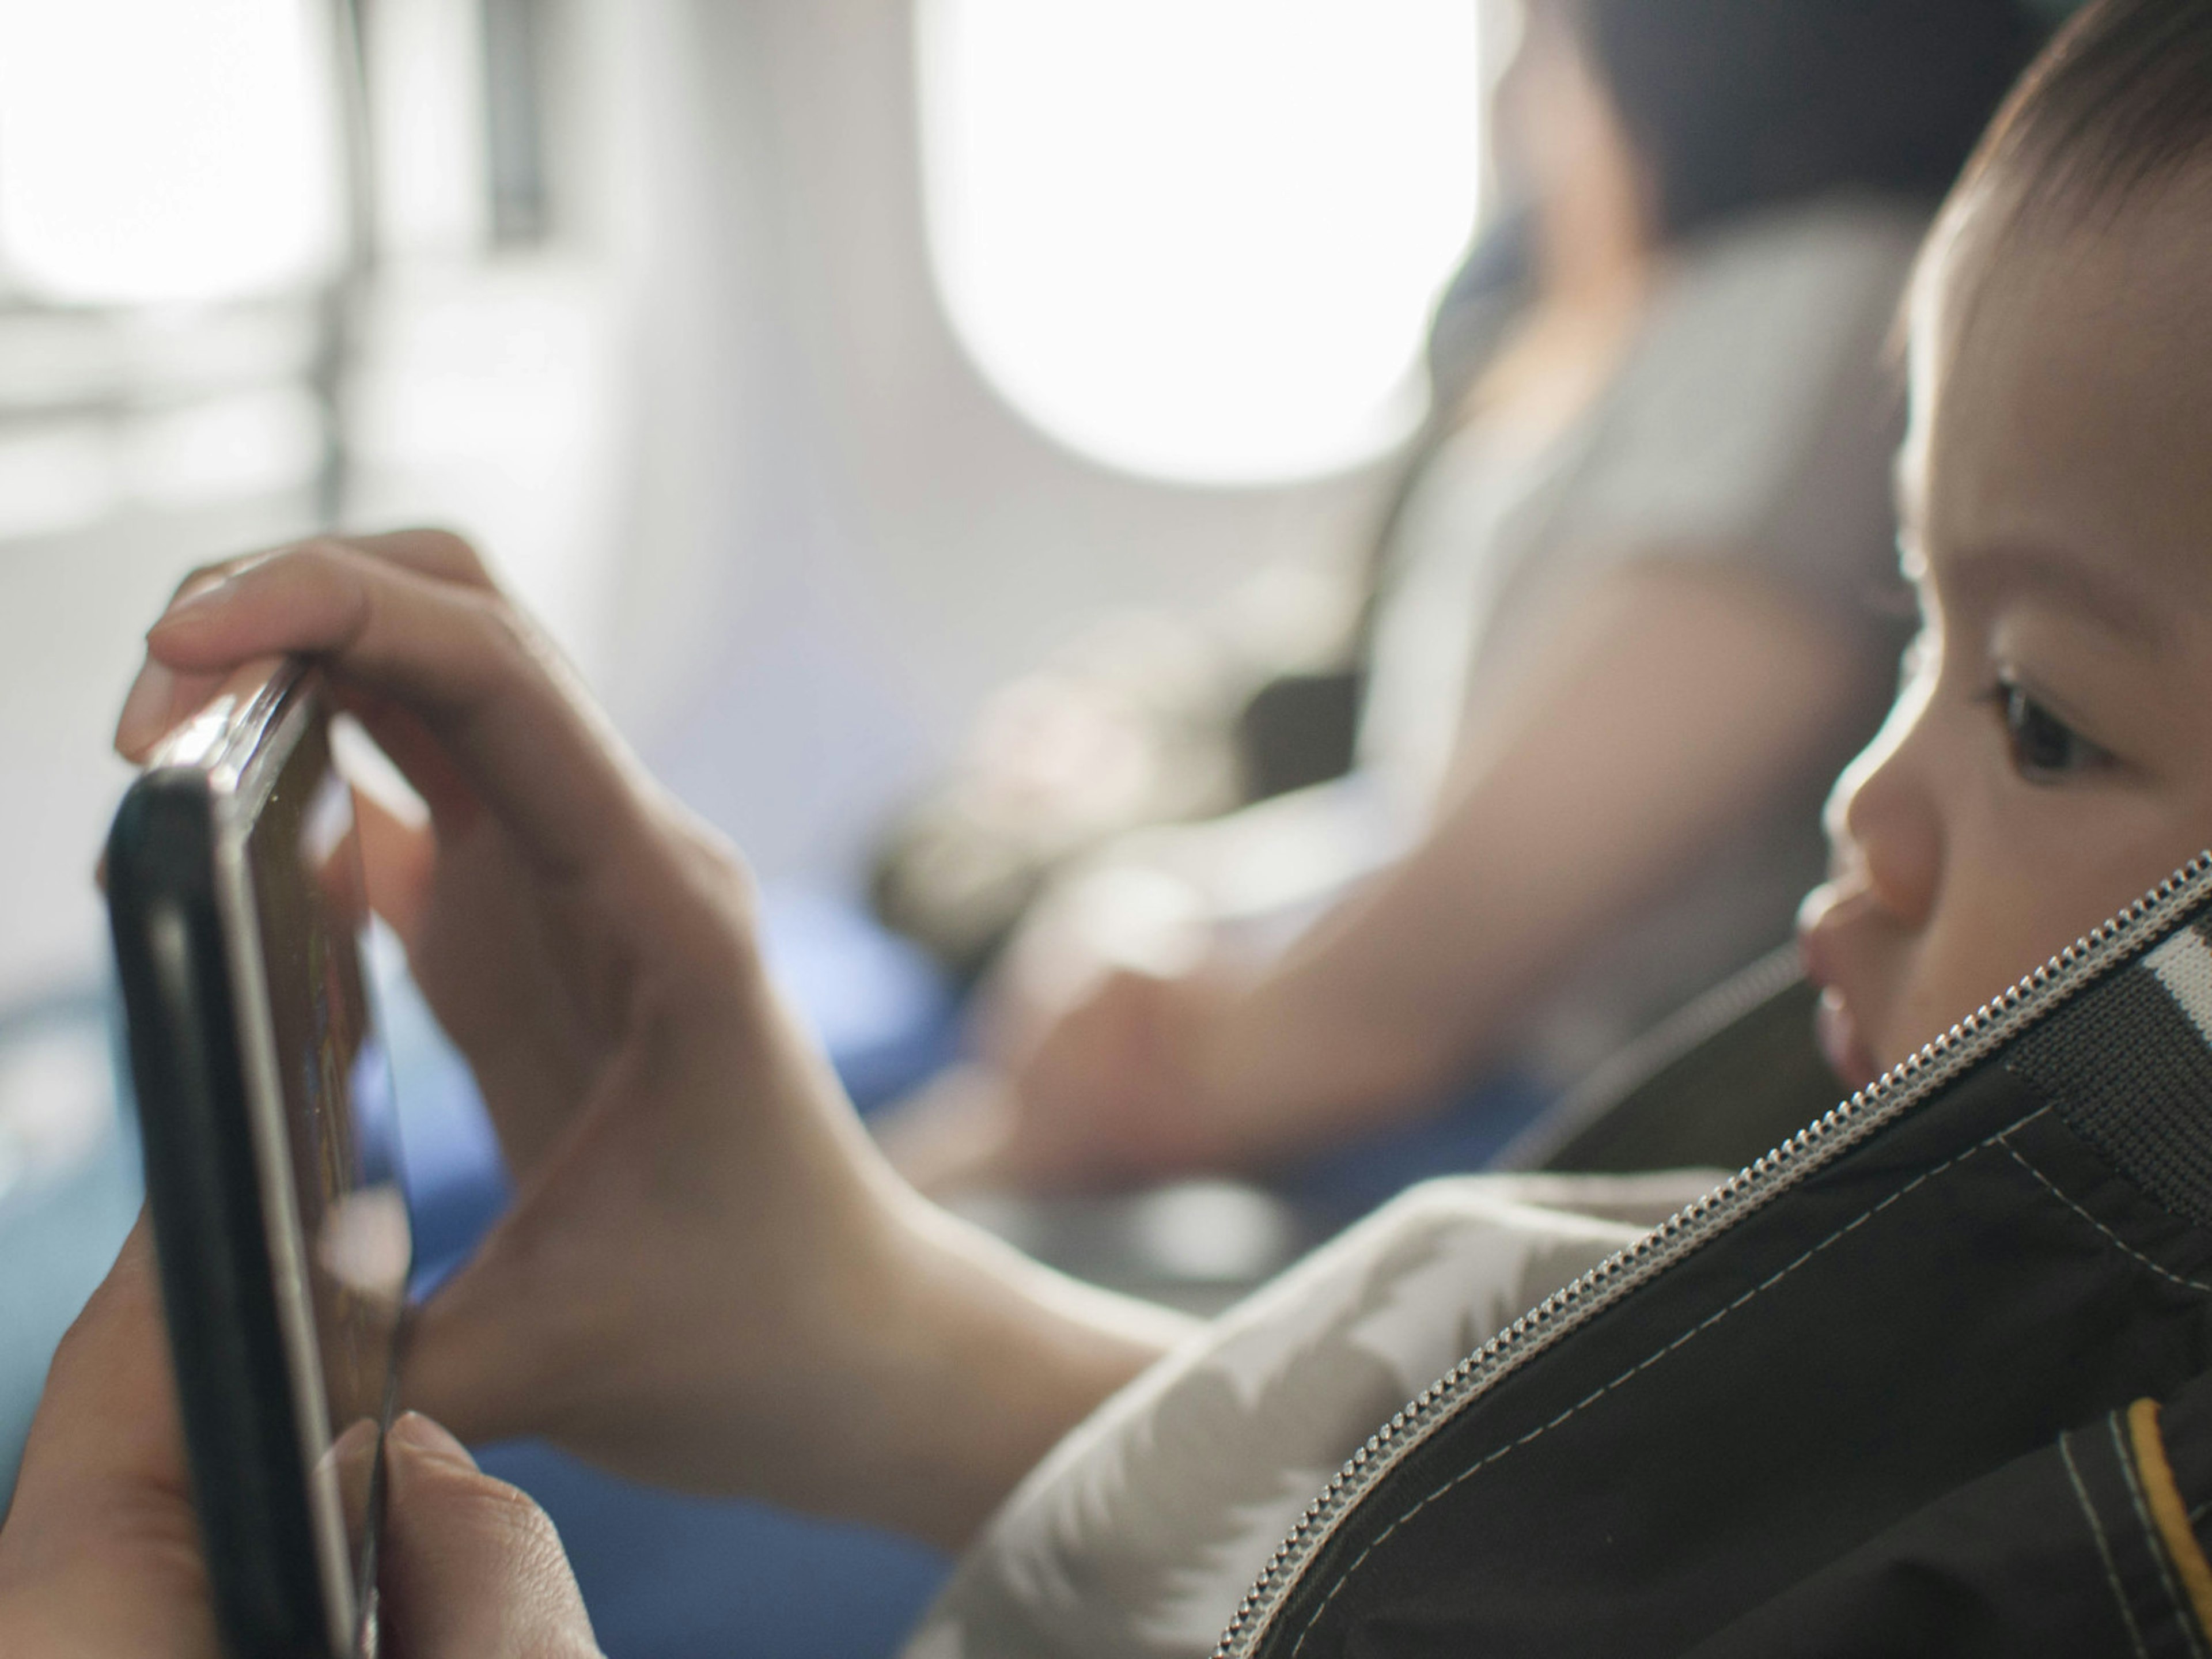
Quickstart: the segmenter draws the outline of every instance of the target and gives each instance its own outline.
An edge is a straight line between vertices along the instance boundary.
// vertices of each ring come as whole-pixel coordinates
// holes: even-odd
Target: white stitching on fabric
[[[1335,1597],[1370,1553],[1427,1507],[1507,1455],[1560,1425],[1682,1346],[1795,1272],[1812,1258],[1923,1184],[1989,1147],[2052,1109],[2046,1104],[1918,1176],[1811,1247],[1769,1277],[1565,1411],[1500,1448],[1435,1489],[1395,1519],[1348,1563],[1307,1619],[1291,1650],[1291,1659],[1297,1659],[1313,1630]]]
[[[2166,1595],[2175,1626],[2181,1630],[2191,1654],[2202,1656],[2203,1650],[2191,1610],[2185,1606],[2172,1575],[2164,1547],[2143,1497],[2132,1453],[2117,1413],[2108,1413],[2107,1423],[2115,1453],[2143,1540],[2160,1584]]]
[[[2061,1434],[2058,1443],[2059,1451],[2078,1503],[2087,1520],[2115,1601],[2137,1659],[2148,1659],[2148,1651],[2130,1602],[2120,1581],[2101,1519],[2087,1493],[2069,1443],[2069,1436]]]
[[[2212,1284],[2193,1279],[2172,1271],[2129,1244],[2112,1229],[2069,1196],[2007,1140],[2004,1150],[2024,1169],[2033,1175],[2051,1194],[2126,1255],[2172,1283],[2200,1291],[2212,1293]]]

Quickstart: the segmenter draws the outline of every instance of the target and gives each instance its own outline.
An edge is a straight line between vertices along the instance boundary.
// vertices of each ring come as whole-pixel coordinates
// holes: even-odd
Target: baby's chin
[[[1865,1087],[1948,1032],[1983,1003],[1982,997],[1932,992],[1923,984],[1912,984],[1885,1000],[1875,993],[1884,988],[1862,988],[1856,999],[1832,989],[1824,990],[1816,1016],[1816,1030],[1823,1057],[1846,1086],[1854,1091]]]

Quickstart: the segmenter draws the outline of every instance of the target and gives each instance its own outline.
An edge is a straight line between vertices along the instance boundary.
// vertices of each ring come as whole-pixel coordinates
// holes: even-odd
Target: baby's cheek
[[[2025,976],[2083,929],[2077,926],[2068,932],[2058,918],[2065,905],[2036,904],[2017,890],[1990,895],[1988,902],[1950,913],[1924,937],[1915,972],[1885,1027],[1880,1048],[1885,1063],[1895,1063],[1942,1034]]]
[[[2073,836],[2043,856],[2015,860],[1997,880],[1994,869],[1976,884],[1977,893],[1945,917],[1940,933],[1932,929],[1923,957],[1925,969],[1909,1000],[1912,1030],[1902,1033],[1910,1052],[2012,987],[2138,899],[2194,853],[2197,831],[2105,823],[2102,848],[2093,831]]]

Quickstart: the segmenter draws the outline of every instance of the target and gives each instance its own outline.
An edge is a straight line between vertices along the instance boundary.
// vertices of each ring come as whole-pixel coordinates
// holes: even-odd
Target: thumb
[[[459,1442],[431,1420],[412,1412],[396,1420],[386,1438],[387,1499],[380,1583],[386,1652],[400,1659],[601,1659],[580,1592],[551,1522],[533,1501],[517,1489],[481,1473]]]

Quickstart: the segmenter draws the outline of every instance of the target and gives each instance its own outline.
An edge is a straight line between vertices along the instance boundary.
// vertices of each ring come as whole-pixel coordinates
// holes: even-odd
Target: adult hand
[[[902,1105],[881,1130],[884,1148],[898,1168],[928,1191],[1010,1186],[1028,1191],[1070,1191],[1115,1187],[1247,1163],[1211,1096],[1204,1059],[1210,1023],[1234,992],[1226,981],[1207,975],[1170,978],[1119,969],[1100,978],[1084,998],[1046,1025],[1000,1066],[981,1064],[949,1072]]]
[[[220,1651],[161,1332],[150,1243],[142,1224],[59,1348],[27,1443],[14,1504],[0,1535],[0,1652],[59,1659],[217,1659]],[[404,1418],[386,1439],[389,1488],[383,1559],[384,1650],[396,1659],[580,1659],[598,1652],[584,1607],[550,1521],[523,1493],[480,1474],[452,1437],[425,1419]]]
[[[1224,976],[1203,973],[1170,978],[1117,969],[1050,1027],[1022,1060],[1012,1079],[1014,1112],[1006,1153],[1008,1167],[1024,1184],[1044,1188],[1125,1182],[1232,1164],[1237,1152],[1213,1097],[1206,1060],[1211,1022],[1237,993]]]
[[[429,823],[409,828],[364,801],[362,837],[372,901],[398,933],[431,1007],[471,1063],[517,1179],[517,1200],[472,1261],[422,1314],[410,1352],[407,1395],[471,1438],[543,1433],[626,1475],[699,1490],[746,1492],[958,1542],[1063,1430],[1150,1357],[1170,1333],[1158,1323],[1048,1278],[918,1200],[877,1157],[820,1055],[773,993],[755,945],[750,881],[735,854],[646,778],[542,635],[499,593],[471,550],[450,535],[414,532],[307,544],[198,573],[148,635],[149,666],[126,706],[117,744],[135,757],[244,664],[281,653],[308,654],[429,805]]]

